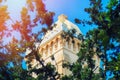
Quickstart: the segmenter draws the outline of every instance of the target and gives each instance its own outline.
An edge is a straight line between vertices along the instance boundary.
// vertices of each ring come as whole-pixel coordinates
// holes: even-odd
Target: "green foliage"
[[[77,56],[78,54],[78,59],[75,63],[71,64],[67,63],[69,64],[64,64],[64,67],[67,67],[71,72],[72,70],[72,74],[69,76],[65,76],[61,79],[65,80],[63,79],[70,80],[75,80],[73,79],[78,80],[96,80],[99,76],[100,78],[100,74],[95,74],[94,71],[96,70],[97,66],[95,66],[95,60],[93,59],[94,55],[97,55],[95,48],[96,44],[95,43],[92,35],[94,31],[89,31],[91,32],[87,33],[86,37],[84,39],[83,36],[79,35],[79,36],[75,38],[79,38],[81,41],[79,54],[78,52]],[[70,35],[73,36],[73,35],[74,34]],[[81,38],[78,37],[83,37]]]
[[[66,79],[74,80],[72,79],[79,80],[95,80],[99,79],[104,80],[108,78],[109,76],[106,75],[108,71],[110,75],[115,75],[111,79],[115,80],[119,80],[120,74],[119,64],[120,62],[119,58],[120,48],[120,40],[119,42],[120,36],[119,37],[120,33],[120,23],[119,25],[120,19],[120,2],[117,0],[110,0],[110,1],[107,6],[106,4],[106,8],[104,11],[104,8],[102,6],[101,0],[90,0],[90,6],[89,8],[85,8],[85,10],[89,15],[91,19],[92,20],[88,21],[76,19],[75,20],[76,23],[88,25],[96,25],[97,27],[97,28],[90,31],[86,34],[85,38],[79,38],[83,41],[81,41],[80,50],[78,54],[78,61],[74,63],[71,65],[68,64],[67,66],[72,72],[73,73],[69,76],[65,76],[62,78],[68,80]],[[100,70],[98,74],[94,73],[95,65],[95,61],[93,60],[93,56],[96,55],[100,58],[101,62],[103,62],[103,65],[99,66]],[[86,67],[82,65],[85,65],[86,62],[87,66]],[[88,23],[89,21],[90,23],[90,24]]]
[[[118,2],[118,0],[110,0],[109,4],[107,6],[108,9],[114,9],[112,8],[116,7],[116,5]]]

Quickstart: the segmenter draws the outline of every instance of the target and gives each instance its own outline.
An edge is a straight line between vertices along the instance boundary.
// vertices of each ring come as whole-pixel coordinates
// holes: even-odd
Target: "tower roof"
[[[48,30],[44,37],[43,38],[43,39],[40,45],[42,45],[46,42],[50,40],[56,36],[58,34],[63,31],[67,32],[68,30],[75,29],[76,31],[77,36],[80,32],[81,33],[80,29],[77,27],[79,26],[77,26],[68,20],[67,21],[67,16],[63,15],[65,14],[60,14],[62,15],[58,16],[58,21],[57,21],[53,24],[56,24],[56,26],[54,26],[52,30]]]
[[[66,27],[69,31],[71,29],[75,29],[77,32],[77,34],[81,33],[81,32],[77,25],[74,24],[67,19],[67,16],[63,15],[65,14],[60,14],[62,15],[58,16],[58,22],[57,20],[56,24],[64,24],[60,27]],[[64,31],[64,28],[63,29]]]

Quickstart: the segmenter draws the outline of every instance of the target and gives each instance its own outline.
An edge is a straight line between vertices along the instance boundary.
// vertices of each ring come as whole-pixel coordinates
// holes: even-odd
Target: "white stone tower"
[[[68,42],[64,37],[63,39],[62,35],[63,33],[69,31],[67,30],[75,29],[76,31],[76,37],[80,32],[81,34],[81,32],[78,27],[74,24],[72,22],[68,21],[66,16],[62,14],[58,17],[58,21],[54,23],[57,25],[55,26],[54,26],[52,30],[47,31],[47,32],[43,38],[43,39],[39,46],[39,54],[40,54],[42,59],[44,60],[46,64],[50,62],[51,64],[55,65],[57,70],[60,74],[67,75],[71,74],[71,72],[67,69],[62,67],[62,64],[65,62],[73,63],[74,62],[78,59],[78,56],[76,54],[79,52],[80,48],[80,40],[79,40],[76,38],[69,38]],[[95,61],[96,59],[95,65],[99,67],[100,65],[99,66],[100,62],[100,60],[95,54],[93,58]],[[38,63],[34,58],[31,63],[33,67],[38,64]],[[99,72],[99,68],[98,67],[95,71],[95,73],[98,73]],[[53,57],[51,56],[54,56],[54,60],[50,59]],[[35,78],[36,76],[37,78],[37,75],[33,74]],[[72,42],[74,39],[74,43]],[[84,64],[83,67],[85,66]],[[39,65],[38,67],[40,67]]]
[[[76,30],[76,34],[77,36],[80,32],[81,34],[81,32],[78,27],[69,21],[68,21],[66,16],[62,14],[62,16],[61,14],[58,18],[58,20],[55,24],[57,25],[51,30],[47,31],[47,32],[44,37],[39,47],[39,52],[46,64],[47,63],[49,62],[55,65],[57,70],[59,70],[57,71],[61,74],[67,75],[70,74],[70,71],[65,68],[62,67],[62,65],[64,62],[68,62],[72,63],[76,61],[78,57],[77,57],[76,53],[79,51],[79,47],[80,41],[76,38],[74,38],[74,42],[73,44],[71,39],[68,41],[67,41],[60,35],[63,33],[71,29],[75,29]],[[54,56],[55,60],[54,62],[51,58],[51,56]]]

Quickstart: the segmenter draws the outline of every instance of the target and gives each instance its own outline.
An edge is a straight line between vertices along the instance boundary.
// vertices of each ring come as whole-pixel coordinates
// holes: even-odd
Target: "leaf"
[[[21,14],[23,18],[26,14],[27,16],[28,11],[26,7],[23,7],[21,13]]]
[[[4,25],[6,21],[10,18],[7,11],[7,6],[0,6],[0,31],[2,31],[6,29],[6,26]]]
[[[34,1],[30,0],[27,0],[28,8],[32,11],[34,11],[34,7],[32,2]]]
[[[6,30],[6,26],[2,25],[0,25],[0,32],[4,32],[2,31]]]
[[[81,24],[81,21],[79,19],[75,18],[75,23]]]
[[[13,29],[15,30],[19,30],[21,26],[20,22],[16,21],[16,23],[12,25]]]

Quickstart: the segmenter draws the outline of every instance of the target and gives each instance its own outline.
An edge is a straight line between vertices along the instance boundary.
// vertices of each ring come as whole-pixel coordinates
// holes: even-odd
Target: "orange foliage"
[[[14,30],[19,30],[21,26],[20,22],[16,21],[16,23],[12,25]]]
[[[22,11],[21,12],[21,17],[24,27],[24,28],[28,26],[27,25],[31,24],[30,23],[30,15],[28,15],[28,11],[27,8],[23,7]]]
[[[0,9],[0,32],[6,29],[4,24],[6,23],[4,22],[10,18],[7,11],[7,6],[1,6]]]
[[[43,0],[34,0],[34,1],[36,5],[36,10],[38,13],[40,15],[46,12],[47,10],[46,11],[45,6],[43,2],[41,1]]]
[[[28,8],[32,11],[34,11],[34,7],[32,1],[33,0],[27,0]]]
[[[3,0],[0,0],[0,4],[2,1]]]
[[[53,22],[53,18],[54,14],[53,12],[49,12],[45,9],[45,5],[42,0],[27,0],[28,8],[32,8],[32,12],[33,10],[33,8],[37,10],[34,11],[36,12],[36,16],[33,21],[36,25],[36,22],[40,21],[41,24],[47,24],[47,26],[51,26],[52,22]],[[34,5],[32,4],[35,3]],[[33,6],[34,6],[35,7],[33,7]]]
[[[30,15],[28,13],[28,9],[24,7],[23,8],[21,12],[21,16],[22,22],[20,29],[20,31],[22,38],[23,39],[24,39],[28,41],[30,40],[30,36],[28,35],[30,31],[29,28],[29,27],[31,23],[30,19]],[[17,26],[21,23],[17,23],[16,25],[18,25],[15,27],[19,28]]]

